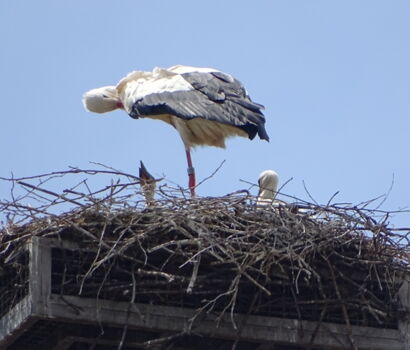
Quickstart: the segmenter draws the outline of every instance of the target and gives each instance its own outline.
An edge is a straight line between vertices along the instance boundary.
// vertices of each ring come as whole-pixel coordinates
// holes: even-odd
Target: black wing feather
[[[253,139],[257,133],[261,139],[270,140],[264,127],[265,119],[262,112],[263,106],[252,101],[246,93],[246,91],[240,82],[229,75],[221,72],[204,73],[200,72],[193,72],[181,74],[184,79],[192,85],[193,89],[188,91],[163,92],[150,94],[135,102],[132,108],[130,115],[135,118],[141,116],[145,116],[163,114],[170,114],[184,119],[201,118],[235,126],[247,132],[250,139]]]

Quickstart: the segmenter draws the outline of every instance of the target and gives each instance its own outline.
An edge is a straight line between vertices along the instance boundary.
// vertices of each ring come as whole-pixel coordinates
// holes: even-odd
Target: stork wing
[[[136,100],[131,109],[130,115],[135,118],[142,116],[169,114],[188,120],[195,118],[203,118],[208,120],[230,125],[237,127],[247,132],[250,139],[253,139],[257,133],[261,139],[270,140],[264,127],[265,119],[262,112],[263,106],[254,102],[250,99],[241,83],[228,74],[216,71],[217,72],[192,72],[180,74],[181,76],[189,85],[193,89],[155,92],[146,95]]]

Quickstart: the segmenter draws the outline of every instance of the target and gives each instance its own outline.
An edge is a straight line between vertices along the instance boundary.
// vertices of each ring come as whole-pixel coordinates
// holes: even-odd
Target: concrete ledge
[[[116,326],[122,326],[126,324],[132,328],[151,330],[163,332],[179,332],[187,328],[190,320],[195,314],[194,310],[185,308],[140,304],[133,304],[128,312],[129,303],[90,299],[73,296],[66,296],[52,295],[46,313],[37,316],[56,320],[92,323],[96,322]],[[308,345],[317,327],[316,322],[257,316],[234,315],[236,324],[242,325],[240,332],[234,329],[229,315],[225,315],[217,327],[215,316],[208,315],[192,325],[195,333],[203,336],[234,340],[238,337],[243,340],[259,343],[267,342],[303,346]],[[403,337],[398,330],[351,326],[351,337],[356,345],[361,349],[399,350],[404,349]],[[337,324],[323,323],[319,328],[313,343],[315,347],[327,349],[350,349],[349,331],[346,326]]]

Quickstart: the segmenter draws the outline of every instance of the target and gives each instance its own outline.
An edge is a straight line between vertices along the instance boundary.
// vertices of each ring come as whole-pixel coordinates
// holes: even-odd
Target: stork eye
[[[104,98],[108,98],[108,96],[104,94],[101,96]]]

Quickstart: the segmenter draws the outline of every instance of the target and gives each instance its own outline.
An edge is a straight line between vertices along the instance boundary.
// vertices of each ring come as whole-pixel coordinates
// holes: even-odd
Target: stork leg
[[[189,180],[188,184],[190,189],[192,199],[194,196],[195,198],[195,171],[193,166],[191,157],[190,150],[189,148],[186,148],[186,154],[188,167],[187,169]]]

